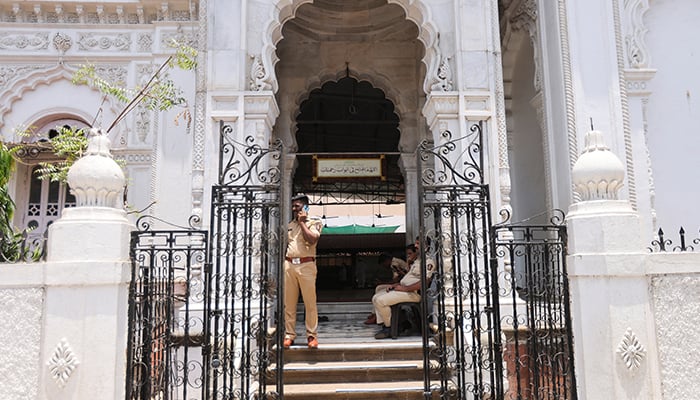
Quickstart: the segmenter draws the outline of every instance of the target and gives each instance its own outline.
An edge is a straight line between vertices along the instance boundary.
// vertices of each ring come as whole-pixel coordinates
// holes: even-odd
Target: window
[[[67,185],[57,182],[50,182],[47,180],[40,180],[36,172],[39,167],[38,165],[31,169],[28,179],[29,183],[29,190],[27,207],[27,211],[24,220],[24,225],[28,228],[32,228],[32,235],[43,235],[46,230],[51,223],[60,217],[61,210],[65,207],[74,207],[76,202],[74,195],[70,194]]]

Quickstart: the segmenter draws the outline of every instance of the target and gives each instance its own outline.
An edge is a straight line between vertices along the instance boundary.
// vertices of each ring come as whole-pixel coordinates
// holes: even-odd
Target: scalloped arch
[[[63,64],[57,64],[53,66],[45,69],[38,69],[17,80],[4,91],[0,94],[5,100],[0,107],[0,115],[6,115],[11,112],[16,102],[22,98],[25,93],[36,90],[40,86],[44,85],[49,86],[53,83],[62,80],[70,81],[75,70]],[[115,100],[111,98],[108,98],[109,109],[116,115],[118,111]],[[5,119],[0,119],[0,129],[4,127]],[[87,88],[90,90],[99,93],[95,88]],[[119,132],[114,132],[115,136]],[[39,114],[35,114],[34,117]]]
[[[362,73],[349,69],[348,76],[355,79],[359,82],[365,81],[372,85],[372,87],[382,90],[387,100],[391,101],[395,108],[395,111],[401,121],[406,112],[404,104],[400,103],[401,96],[394,90],[389,78],[374,71],[371,73]],[[317,76],[311,77],[307,80],[307,84],[305,90],[300,93],[295,99],[291,117],[293,121],[297,117],[300,110],[301,103],[305,100],[309,98],[311,92],[315,89],[320,89],[323,84],[332,81],[337,81],[345,77],[347,72],[344,70],[340,71],[327,69],[320,72]]]
[[[422,0],[387,0],[387,4],[395,4],[401,6],[406,15],[406,19],[414,23],[418,28],[418,39],[423,45],[425,50],[422,62],[427,67],[423,85],[424,93],[429,93],[435,73],[439,64],[438,31],[432,17],[429,9]],[[275,4],[272,18],[265,27],[263,36],[262,57],[265,68],[271,73],[269,82],[272,86],[272,90],[276,93],[279,87],[275,71],[275,66],[279,60],[276,54],[276,46],[283,37],[282,32],[283,25],[294,16],[297,10],[301,5],[314,2],[312,0],[277,0]]]

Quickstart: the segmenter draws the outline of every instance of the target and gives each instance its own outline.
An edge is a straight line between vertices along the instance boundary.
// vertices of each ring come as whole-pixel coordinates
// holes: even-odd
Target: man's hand
[[[304,223],[307,221],[308,217],[308,213],[302,209],[303,210],[298,211],[297,216],[297,221],[300,223]]]

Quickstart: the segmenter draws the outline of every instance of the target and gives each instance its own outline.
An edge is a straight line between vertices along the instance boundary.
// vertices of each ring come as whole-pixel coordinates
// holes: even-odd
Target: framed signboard
[[[312,160],[313,162],[313,182],[328,182],[342,180],[362,181],[365,180],[386,180],[386,159],[384,154],[368,156],[340,155],[314,155]]]

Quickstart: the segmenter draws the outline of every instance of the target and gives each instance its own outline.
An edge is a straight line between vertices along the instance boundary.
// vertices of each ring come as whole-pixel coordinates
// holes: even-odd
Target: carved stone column
[[[86,154],[73,165],[68,174],[68,183],[77,200],[77,207],[65,209],[61,217],[49,227],[48,250],[44,281],[44,308],[41,356],[45,370],[40,381],[39,399],[111,399],[124,398],[126,371],[128,288],[130,273],[129,251],[130,233],[134,228],[128,221],[123,206],[123,192],[126,181],[122,170],[111,157],[109,139],[100,131],[93,129]]]
[[[601,131],[591,131],[586,135],[585,148],[573,167],[572,180],[580,200],[571,206],[567,218],[569,256],[568,261],[571,301],[575,368],[579,399],[611,398],[618,399],[656,399],[654,379],[658,375],[657,346],[653,328],[654,320],[649,307],[651,303],[638,215],[627,200],[620,200],[618,194],[625,176],[625,166],[616,155],[612,153],[605,143]]]

